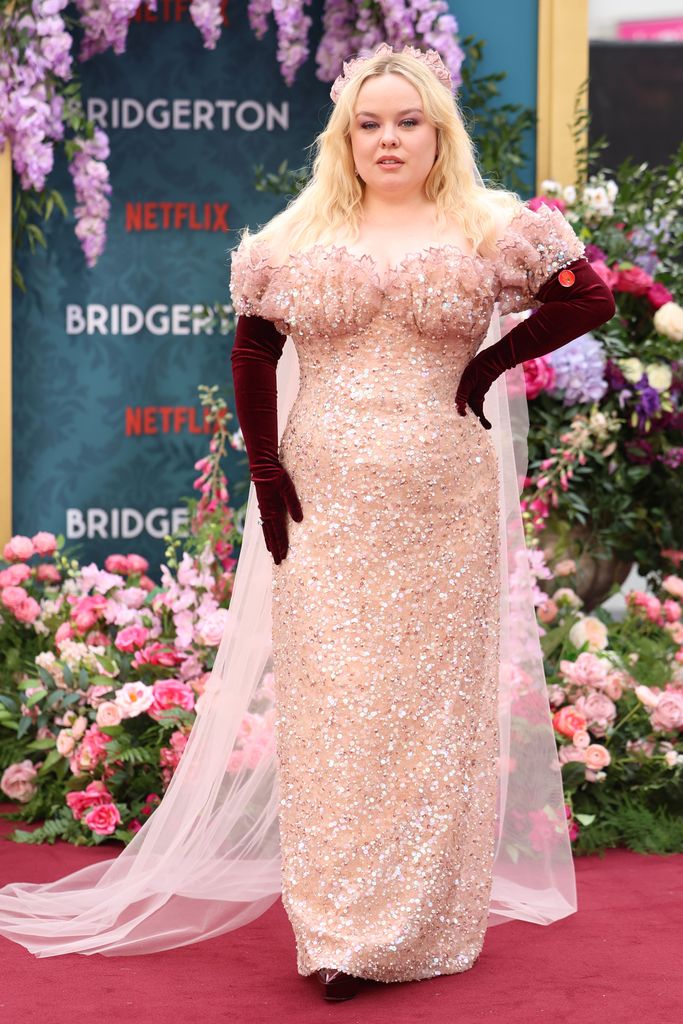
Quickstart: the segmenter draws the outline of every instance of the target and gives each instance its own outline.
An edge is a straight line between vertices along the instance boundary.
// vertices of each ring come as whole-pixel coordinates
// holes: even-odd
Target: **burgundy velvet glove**
[[[281,465],[278,455],[278,435],[276,370],[286,339],[271,322],[258,316],[239,315],[237,322],[231,360],[237,416],[247,451],[251,480],[254,482],[266,546],[277,565],[285,558],[288,550],[287,511],[297,523],[303,520],[303,511],[293,483],[286,469]]]
[[[518,324],[496,343],[476,354],[465,367],[458,385],[455,401],[459,414],[464,416],[468,404],[486,429],[491,429],[491,424],[483,414],[483,403],[486,392],[499,375],[520,363],[549,353],[611,319],[615,312],[615,303],[611,290],[593,269],[584,256],[554,274],[543,284],[534,297],[544,303],[537,311]]]

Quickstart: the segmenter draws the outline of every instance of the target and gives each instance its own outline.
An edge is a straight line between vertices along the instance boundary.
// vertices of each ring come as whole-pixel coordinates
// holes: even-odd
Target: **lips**
[[[382,158],[376,162],[379,164],[401,164],[404,162],[397,158]]]

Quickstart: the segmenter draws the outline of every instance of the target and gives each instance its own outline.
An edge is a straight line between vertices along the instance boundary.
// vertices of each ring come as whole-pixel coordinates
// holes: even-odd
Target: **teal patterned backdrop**
[[[276,60],[275,31],[258,42],[247,24],[246,4],[233,4],[216,51],[207,51],[187,15],[180,22],[132,23],[125,55],[104,54],[77,66],[91,115],[104,117],[111,144],[112,205],[106,250],[93,270],[87,268],[70,220],[54,215],[47,226],[48,250],[18,258],[28,292],[15,291],[13,334],[13,532],[30,535],[42,529],[64,534],[81,561],[101,564],[110,552],[138,552],[150,560],[150,574],[157,579],[164,537],[183,513],[182,495],[193,495],[194,463],[207,449],[197,385],[219,383],[233,408],[229,358],[231,335],[191,332],[183,308],[176,311],[176,324],[163,322],[164,308],[229,302],[227,253],[244,222],[257,227],[281,207],[283,199],[253,190],[255,162],[273,171],[285,157],[294,168],[306,162],[306,148],[325,122],[330,103],[329,84],[316,80],[312,55],[291,89],[284,84]],[[503,5],[496,25],[481,24],[473,3],[452,4],[463,33],[497,37],[486,65],[505,69],[511,60],[525,71],[508,99],[531,103],[535,84],[535,40],[526,29],[536,16],[532,5],[522,4],[516,24],[520,45],[512,52]],[[227,469],[233,505],[244,502],[248,480],[244,454],[231,452]],[[73,205],[73,190],[64,159],[59,157],[50,183]],[[140,231],[134,222],[147,204],[163,204],[182,223],[163,227],[164,207],[149,207]],[[124,334],[111,311],[127,305],[132,328]],[[137,127],[119,127],[123,106],[134,121],[147,109]],[[315,3],[311,53],[317,44],[320,16]],[[165,126],[164,115],[176,100],[176,122]],[[192,128],[192,112],[204,114],[204,123]],[[119,520],[128,517],[128,535],[123,537]],[[138,330],[135,323],[146,313],[149,320]],[[533,74],[524,78],[533,52]]]

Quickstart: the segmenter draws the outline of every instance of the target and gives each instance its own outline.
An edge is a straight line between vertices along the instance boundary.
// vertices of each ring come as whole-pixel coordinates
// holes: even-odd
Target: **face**
[[[426,119],[419,92],[405,77],[397,73],[387,73],[368,78],[359,89],[350,130],[350,138],[355,165],[367,188],[391,194],[407,194],[416,190],[420,191],[433,165],[437,152],[437,129]],[[381,162],[391,157],[397,162],[391,163]]]

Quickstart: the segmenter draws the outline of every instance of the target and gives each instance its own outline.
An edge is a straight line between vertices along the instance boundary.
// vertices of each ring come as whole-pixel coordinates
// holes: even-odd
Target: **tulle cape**
[[[148,953],[198,942],[249,923],[275,902],[281,892],[277,764],[273,731],[265,744],[249,743],[247,723],[273,720],[271,608],[272,557],[265,547],[254,486],[250,484],[241,549],[225,631],[184,753],[159,806],[120,854],[48,883],[13,882],[0,889],[0,932],[40,957],[70,953],[120,955]],[[528,411],[521,365],[499,377],[486,395],[484,411],[491,423],[499,464],[501,658],[499,676],[499,746],[496,818],[496,845],[488,925],[517,920],[547,925],[576,911],[575,875],[565,813],[562,780],[552,725],[519,500],[527,468]],[[279,440],[299,388],[299,364],[293,340],[288,337],[277,370]],[[501,335],[497,308],[482,347],[495,343]]]

